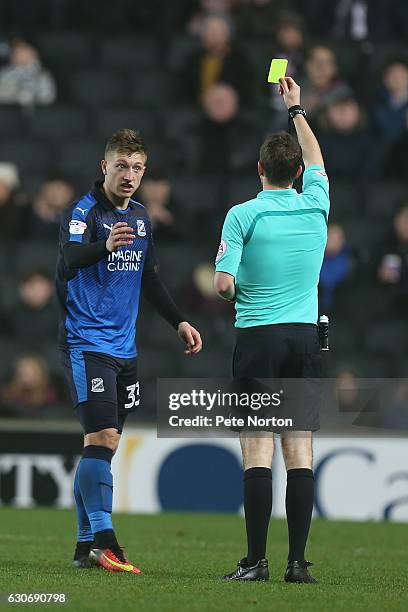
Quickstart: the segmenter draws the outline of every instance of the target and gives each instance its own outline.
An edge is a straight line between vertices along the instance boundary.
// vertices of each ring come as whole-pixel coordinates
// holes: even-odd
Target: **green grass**
[[[115,515],[115,524],[119,539],[125,545],[129,558],[142,568],[144,575],[111,574],[100,569],[76,570],[71,567],[74,537],[74,513],[68,511],[43,509],[21,510],[2,508],[0,512],[0,534],[1,550],[0,592],[65,592],[70,603],[64,606],[34,606],[42,610],[53,608],[76,610],[121,611],[237,611],[246,610],[283,612],[288,611],[408,611],[408,526],[400,524],[313,521],[308,556],[316,564],[312,572],[319,580],[319,585],[295,585],[282,583],[287,547],[285,522],[272,520],[269,536],[269,559],[272,579],[267,583],[229,583],[219,580],[223,573],[232,570],[244,551],[243,519],[235,515],[167,514],[156,516]]]

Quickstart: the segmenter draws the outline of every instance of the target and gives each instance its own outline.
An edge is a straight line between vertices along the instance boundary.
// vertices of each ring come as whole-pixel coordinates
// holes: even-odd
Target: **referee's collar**
[[[103,189],[104,181],[98,179],[94,184],[90,192],[99,204],[107,211],[115,210],[119,210],[114,205],[107,197]],[[130,199],[128,204],[128,208],[132,209],[136,208],[134,202]]]
[[[265,189],[258,193],[257,198],[270,198],[274,196],[274,195],[285,196],[297,194],[297,191],[293,188],[283,188],[281,189]]]

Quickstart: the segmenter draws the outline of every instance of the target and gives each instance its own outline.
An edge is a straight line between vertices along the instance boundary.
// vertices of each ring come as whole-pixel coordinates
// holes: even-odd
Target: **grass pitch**
[[[1,570],[0,575],[0,592],[66,593],[68,603],[63,605],[20,605],[14,607],[47,610],[54,608],[82,611],[201,611],[205,612],[234,610],[331,612],[338,611],[408,611],[408,526],[403,524],[330,522],[319,520],[313,522],[307,557],[314,562],[313,573],[319,581],[318,585],[286,585],[282,580],[287,552],[286,525],[284,521],[273,520],[270,527],[268,554],[272,579],[267,583],[226,583],[219,578],[226,572],[233,570],[237,560],[245,554],[243,519],[236,515],[166,514],[155,516],[115,515],[115,525],[120,543],[125,545],[129,558],[142,569],[144,575],[112,574],[101,569],[75,570],[70,566],[74,545],[74,512],[44,509],[20,510],[1,508],[0,513]]]

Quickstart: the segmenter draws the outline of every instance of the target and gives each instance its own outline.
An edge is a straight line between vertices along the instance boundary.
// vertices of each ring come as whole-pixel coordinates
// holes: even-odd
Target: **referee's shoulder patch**
[[[218,263],[225,255],[227,251],[228,246],[226,241],[225,240],[221,240],[216,257],[215,262],[216,263]]]
[[[315,174],[320,176],[324,178],[327,182],[329,181],[328,177],[325,171],[321,170],[314,170]]]

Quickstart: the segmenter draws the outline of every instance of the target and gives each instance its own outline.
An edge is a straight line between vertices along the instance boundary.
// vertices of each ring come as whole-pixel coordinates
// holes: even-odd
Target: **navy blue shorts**
[[[140,404],[140,387],[137,374],[137,358],[121,359],[104,354],[76,349],[68,349],[61,351],[62,362],[68,382],[72,399],[85,433],[90,433],[109,428],[116,428],[121,433],[126,416],[137,409]]]
[[[315,431],[319,429],[319,421],[324,393],[322,360],[318,336],[317,326],[312,324],[292,323],[294,324],[275,324],[237,329],[232,367],[234,380],[239,382],[239,390],[246,393],[283,391],[280,407],[275,410],[270,410],[266,416],[285,417],[292,418],[295,431]],[[266,431],[282,432],[285,428],[264,427]],[[266,381],[270,381],[270,385],[265,385]]]

